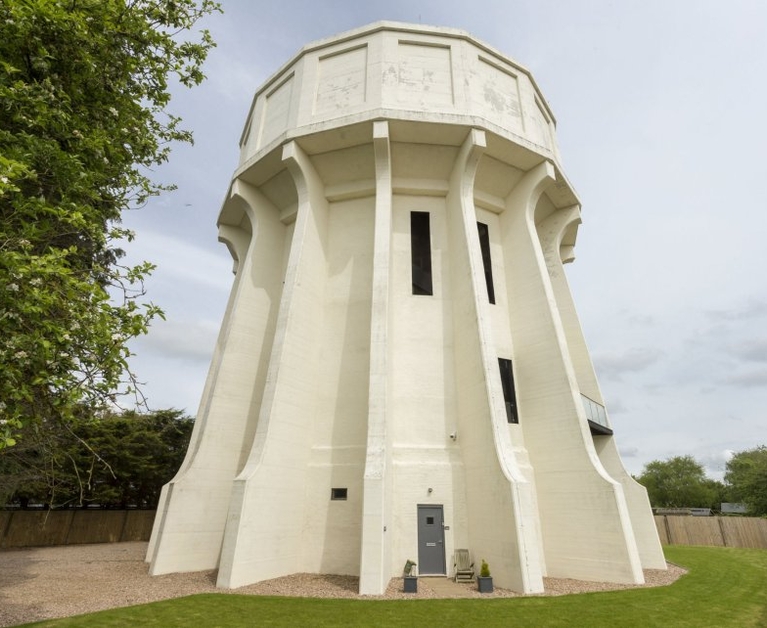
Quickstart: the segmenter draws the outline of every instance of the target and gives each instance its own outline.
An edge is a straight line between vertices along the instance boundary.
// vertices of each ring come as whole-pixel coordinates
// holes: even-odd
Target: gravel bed
[[[361,598],[357,592],[358,578],[353,576],[298,574],[266,581],[229,591],[215,588],[215,570],[150,577],[144,560],[147,543],[114,543],[0,551],[0,627],[14,626],[22,623],[81,614],[207,592],[261,595],[349,598]],[[519,597],[518,593],[498,588],[491,594],[479,594],[474,584],[456,584],[445,580],[420,577],[417,594],[405,594],[401,578],[392,579],[384,596],[363,596],[367,599],[423,599],[443,597]],[[632,588],[626,585],[586,582],[569,579],[544,578],[545,595],[555,595]],[[669,563],[669,570],[645,570],[645,587],[669,585],[685,573],[684,569]]]

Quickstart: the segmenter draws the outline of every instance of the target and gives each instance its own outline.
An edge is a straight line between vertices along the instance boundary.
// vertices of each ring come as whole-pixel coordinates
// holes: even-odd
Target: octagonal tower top
[[[306,45],[256,92],[240,142],[240,167],[252,163],[286,140],[370,120],[382,119],[437,123],[483,128],[557,164],[559,160],[553,115],[529,71],[504,55],[461,30],[392,22],[378,22]]]

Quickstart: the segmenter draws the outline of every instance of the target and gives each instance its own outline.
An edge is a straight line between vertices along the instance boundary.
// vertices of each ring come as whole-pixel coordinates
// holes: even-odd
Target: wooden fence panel
[[[655,521],[661,544],[716,546],[741,547],[748,548],[767,549],[767,519],[744,517],[711,517],[660,515],[655,515]]]
[[[668,535],[668,531],[666,525],[666,520],[665,516],[661,515],[655,515],[654,519],[657,530],[661,544],[665,545],[670,543]]]
[[[668,544],[692,545],[691,544],[688,534],[687,520],[691,517],[685,517],[665,516],[668,533]]]
[[[2,547],[2,542],[4,539],[10,525],[11,519],[13,513],[10,511],[0,511],[0,547]]]
[[[104,510],[76,510],[67,538],[67,544],[100,543],[108,543],[117,542],[121,539],[123,527],[125,522],[126,511]]]
[[[5,549],[10,548],[127,541],[149,541],[156,511],[132,510],[66,510],[36,511],[15,510],[13,511],[0,511],[0,548]]]
[[[767,519],[731,517],[721,517],[720,521],[725,540],[726,545],[731,547],[752,548],[767,548]]]
[[[0,543],[0,547],[7,548],[38,546],[65,545],[74,511],[66,511],[12,511],[10,521],[7,526],[5,534]]]
[[[137,510],[127,511],[120,542],[139,541],[146,541],[150,538],[156,511]]]
[[[719,526],[718,517],[684,517],[694,521],[693,525],[687,525],[687,537],[690,545],[717,546],[724,546],[725,544],[720,525]]]

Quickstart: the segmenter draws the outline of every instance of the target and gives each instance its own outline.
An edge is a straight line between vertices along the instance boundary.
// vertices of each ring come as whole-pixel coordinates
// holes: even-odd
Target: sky
[[[152,409],[175,407],[195,415],[232,283],[231,259],[224,245],[217,242],[216,219],[238,160],[238,143],[255,90],[305,44],[382,19],[463,29],[529,69],[555,114],[563,169],[581,199],[583,220],[568,277],[623,461],[630,473],[639,474],[648,462],[689,454],[704,466],[710,478],[721,479],[729,455],[767,443],[767,193],[760,186],[767,181],[767,7],[761,0],[567,0],[475,0],[471,3],[452,0],[223,1],[224,13],[203,21],[217,43],[205,66],[207,81],[192,90],[176,88],[169,109],[194,132],[195,145],[175,147],[169,163],[153,172],[155,180],[179,187],[124,215],[124,225],[136,231],[137,239],[127,247],[130,261],[150,260],[158,266],[148,284],[148,298],[165,310],[167,320],[155,323],[147,336],[133,342],[133,365]]]

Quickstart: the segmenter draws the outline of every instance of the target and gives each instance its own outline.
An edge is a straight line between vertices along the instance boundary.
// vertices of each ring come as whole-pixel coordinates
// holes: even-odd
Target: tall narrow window
[[[499,358],[499,365],[507,418],[508,423],[519,424],[519,419],[517,409],[516,395],[514,383],[514,379],[511,360]]]
[[[430,216],[428,212],[411,212],[411,248],[412,270],[412,293],[416,295],[433,295],[430,235]]]
[[[480,246],[483,262],[484,271],[486,283],[489,302],[495,305],[495,299],[492,272],[492,265],[490,249],[489,232],[488,225],[483,223],[477,222]]]

